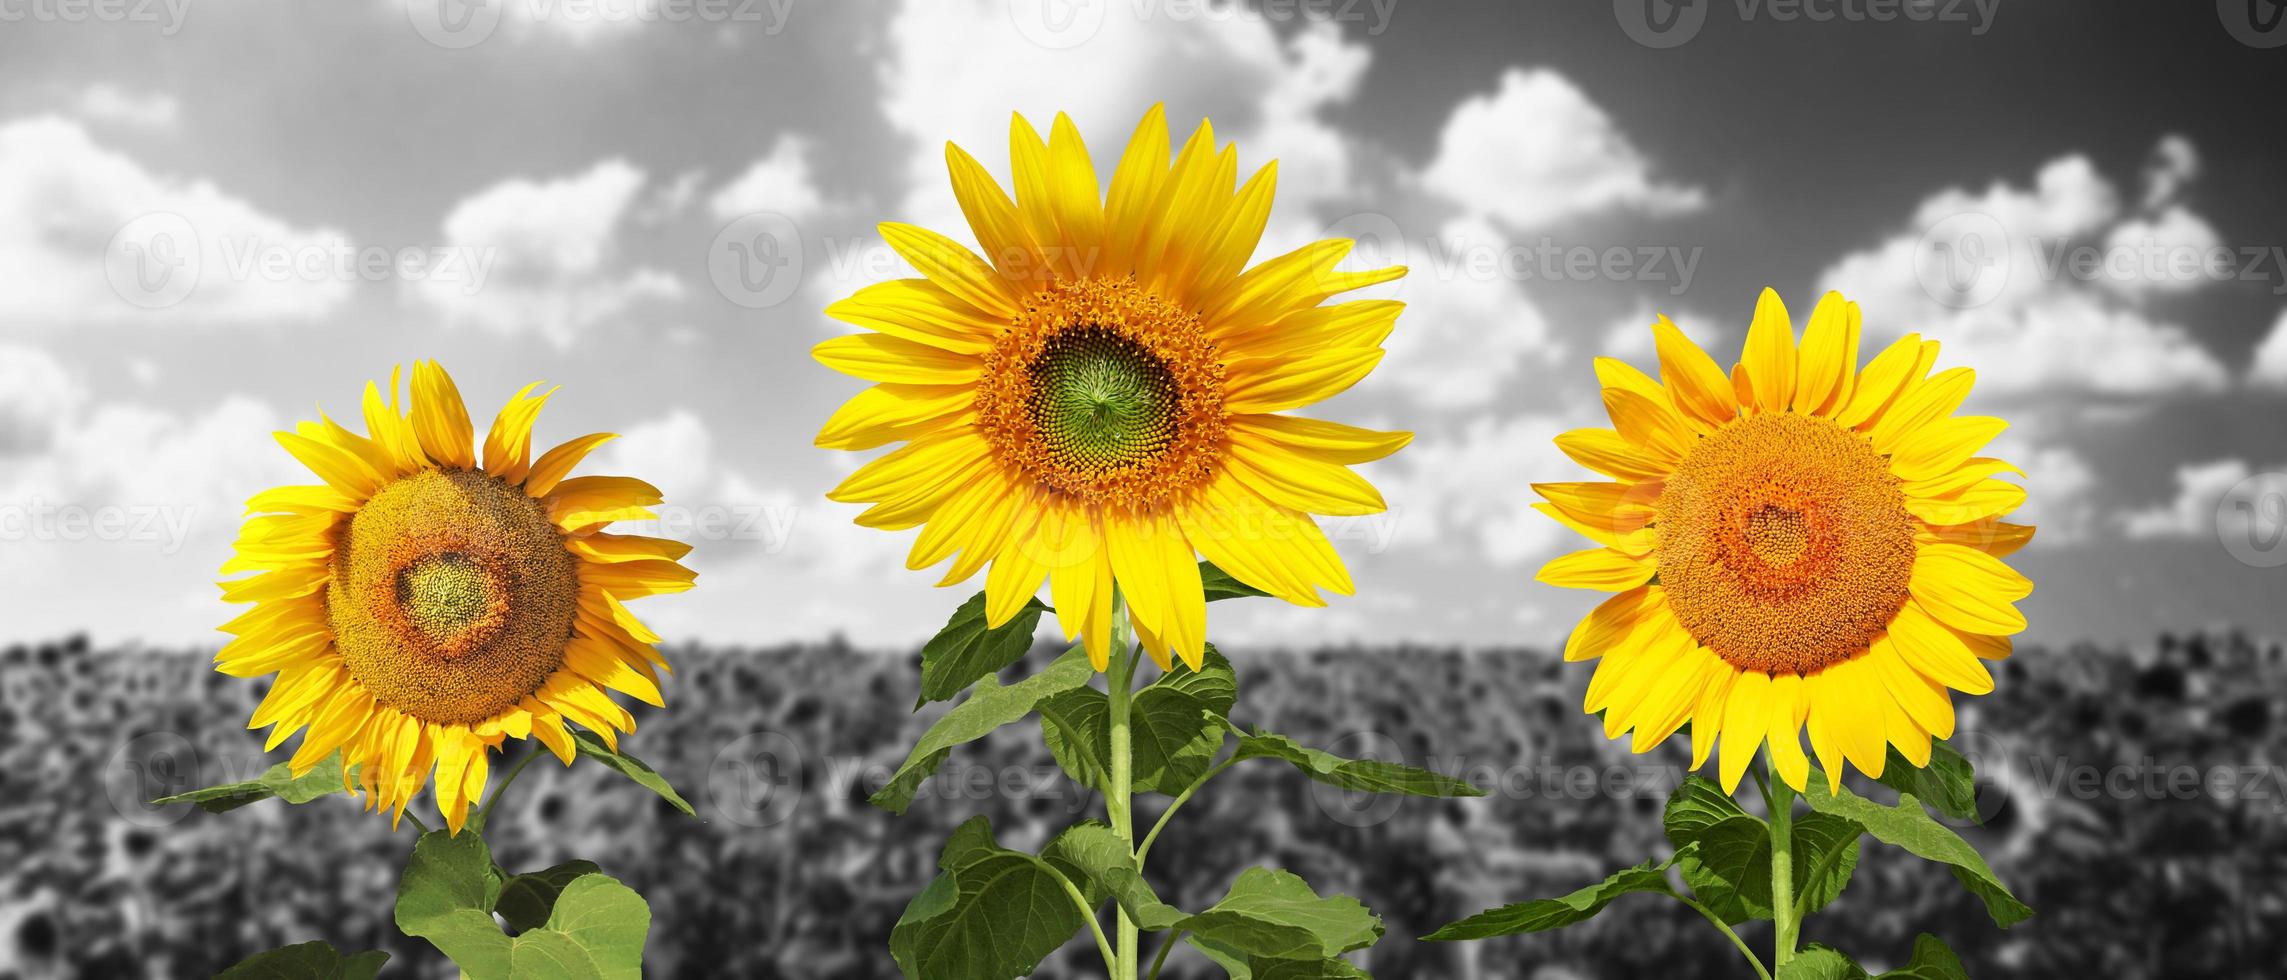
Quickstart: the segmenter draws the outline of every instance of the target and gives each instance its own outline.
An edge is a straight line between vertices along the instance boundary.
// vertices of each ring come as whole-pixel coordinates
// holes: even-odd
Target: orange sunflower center
[[[341,534],[326,595],[328,615],[346,670],[381,702],[422,720],[443,724],[480,722],[518,704],[561,666],[575,616],[578,591],[576,560],[537,503],[519,489],[478,471],[424,471],[383,486],[352,518]]]
[[[1127,279],[1057,282],[1036,297],[991,350],[977,396],[978,423],[1005,462],[1017,467],[1049,489],[1092,503],[1145,506],[1195,486],[1212,475],[1224,436],[1223,370],[1198,318],[1146,292]]]
[[[1914,524],[1895,476],[1864,437],[1826,419],[1781,413],[1743,417],[1697,443],[1654,502],[1659,541],[1659,581],[1680,621],[1695,639],[1737,668],[1775,674],[1810,674],[1857,655],[1881,634],[1906,600],[1915,551]]]

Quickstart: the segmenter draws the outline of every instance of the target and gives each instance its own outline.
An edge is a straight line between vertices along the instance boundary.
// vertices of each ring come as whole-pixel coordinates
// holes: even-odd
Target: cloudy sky
[[[819,308],[901,268],[871,231],[886,218],[962,233],[941,166],[948,138],[1005,174],[1008,114],[1072,113],[1107,173],[1135,119],[1156,101],[1185,129],[1203,115],[1239,142],[1244,167],[1280,159],[1280,197],[1264,255],[1334,233],[1414,272],[1380,291],[1409,303],[1381,370],[1321,414],[1420,434],[1411,448],[1370,468],[1391,513],[1328,524],[1361,589],[1324,611],[1248,602],[1217,608],[1212,634],[1234,644],[1404,640],[1472,644],[1556,641],[1590,599],[1531,582],[1539,561],[1572,547],[1558,527],[1526,509],[1529,482],[1582,478],[1549,439],[1596,418],[1591,356],[1650,360],[1649,320],[1664,312],[1731,359],[1759,287],[1776,286],[1801,316],[1830,287],[1860,301],[1875,341],[1918,329],[1980,375],[1971,410],[2013,419],[2003,448],[2030,473],[2034,636],[2115,641],[2224,622],[2287,630],[2280,525],[2287,465],[2287,207],[2274,99],[2287,75],[2287,31],[2230,20],[2241,4],[2037,5],[1966,0],[1906,8],[1769,0],[1528,5],[1386,0],[1220,4],[1171,0],[946,0],[793,4],[786,0],[393,0],[286,5],[173,0],[0,0],[0,634],[205,644],[226,614],[211,583],[249,494],[302,476],[269,434],[320,411],[353,415],[362,383],[414,358],[442,358],[484,418],[527,380],[564,384],[541,421],[541,439],[617,430],[607,470],[644,476],[669,494],[667,533],[694,541],[700,589],[650,605],[663,631],[721,641],[848,637],[884,649],[924,637],[964,595],[902,568],[907,536],[858,529],[821,494],[862,457],[811,448],[816,427],[857,386],[806,355],[839,329]]]

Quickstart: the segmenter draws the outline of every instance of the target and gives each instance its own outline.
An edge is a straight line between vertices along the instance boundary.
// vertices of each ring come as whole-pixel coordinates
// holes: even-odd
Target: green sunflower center
[[[1060,465],[1079,471],[1110,471],[1156,458],[1175,441],[1181,393],[1168,366],[1143,346],[1104,327],[1086,326],[1061,332],[1048,339],[1039,357],[1029,366],[1033,390],[1026,409],[1049,454]]]
[[[399,572],[397,587],[397,601],[408,621],[429,637],[442,639],[458,634],[485,619],[494,599],[494,591],[488,578],[469,556],[455,552],[443,552],[420,558]]]

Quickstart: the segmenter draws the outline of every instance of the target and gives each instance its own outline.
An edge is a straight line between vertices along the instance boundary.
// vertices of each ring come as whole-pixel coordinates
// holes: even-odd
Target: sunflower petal
[[[1762,412],[1783,412],[1791,405],[1796,382],[1796,344],[1792,326],[1783,302],[1775,290],[1766,287],[1759,296],[1740,362],[1751,385],[1755,407]]]

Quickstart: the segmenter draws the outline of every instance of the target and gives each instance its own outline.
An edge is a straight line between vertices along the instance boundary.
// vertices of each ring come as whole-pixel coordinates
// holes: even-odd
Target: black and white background
[[[883,938],[950,826],[975,811],[1044,832],[1094,805],[1062,781],[1027,729],[981,743],[904,819],[862,802],[930,716],[910,717],[913,650],[966,594],[902,569],[907,537],[858,528],[821,493],[863,458],[812,449],[810,436],[856,384],[815,366],[807,348],[841,331],[819,307],[900,270],[872,223],[907,219],[965,237],[941,167],[948,138],[1005,175],[1008,113],[1073,115],[1105,170],[1152,102],[1182,130],[1209,115],[1249,168],[1278,157],[1281,191],[1263,255],[1334,234],[1413,274],[1376,292],[1409,302],[1383,367],[1324,414],[1419,433],[1413,447],[1369,468],[1390,512],[1327,523],[1360,588],[1326,610],[1221,602],[1211,630],[1242,668],[1244,714],[1307,740],[1472,774],[1492,799],[1363,809],[1270,772],[1243,775],[1171,830],[1163,893],[1201,902],[1242,865],[1279,862],[1364,899],[1391,927],[1364,964],[1383,977],[1733,976],[1739,964],[1690,914],[1648,900],[1562,934],[1454,948],[1409,939],[1481,906],[1570,890],[1659,846],[1657,810],[1682,754],[1629,755],[1576,710],[1587,675],[1549,654],[1592,600],[1530,581],[1569,533],[1526,508],[1529,482],[1577,478],[1550,438],[1599,418],[1589,358],[1650,359],[1649,320],[1665,312],[1728,362],[1761,286],[1776,286],[1800,316],[1829,288],[1862,303],[1871,345],[1918,329],[1980,375],[1972,410],[2013,420],[2000,452],[2026,469],[2038,539],[2014,561],[2040,584],[1997,694],[1965,704],[1962,744],[1991,776],[1988,825],[1970,832],[2038,916],[2004,934],[1941,872],[1869,851],[1858,885],[1806,934],[1892,964],[1923,929],[1963,950],[1977,976],[2270,976],[2287,955],[2287,785],[2279,637],[2287,628],[2287,147],[2276,102],[2287,80],[2287,9],[2276,0],[2062,3],[2021,0],[1722,0],[1508,3],[1425,0],[921,0],[829,3],[788,0],[0,0],[0,976],[202,976],[256,949],[312,938],[394,950],[393,975],[451,975],[433,949],[395,937],[385,910],[409,839],[339,800],[207,817],[138,801],[265,766],[245,721],[259,688],[207,669],[226,610],[212,585],[247,495],[301,477],[269,432],[353,404],[364,382],[416,358],[441,358],[482,417],[528,380],[562,383],[539,437],[622,432],[596,470],[642,475],[669,495],[657,532],[694,542],[699,589],[643,605],[685,667],[628,745],[686,788],[707,820],[693,823],[582,770],[528,773],[496,845],[526,864],[591,855],[652,901],[651,969],[663,975],[861,977],[891,974]]]

